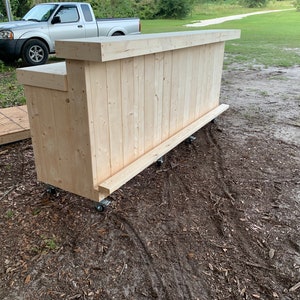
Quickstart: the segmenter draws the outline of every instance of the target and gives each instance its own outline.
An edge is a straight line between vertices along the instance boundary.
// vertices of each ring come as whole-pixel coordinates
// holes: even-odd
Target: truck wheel
[[[25,65],[30,66],[41,65],[46,63],[48,59],[48,51],[47,47],[44,42],[41,41],[37,39],[31,39],[26,42],[23,47],[22,54],[22,59]]]
[[[125,34],[119,31],[116,32],[111,35],[114,36],[121,36]]]

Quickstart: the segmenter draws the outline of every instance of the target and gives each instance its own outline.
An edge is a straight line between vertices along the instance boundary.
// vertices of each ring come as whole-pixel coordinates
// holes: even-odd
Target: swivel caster
[[[107,199],[104,199],[102,200],[98,203],[96,203],[95,208],[98,212],[104,212],[106,209],[111,203],[111,201]]]
[[[188,144],[192,144],[192,141],[193,143],[196,139],[196,137],[192,135],[186,139],[186,143]]]
[[[48,185],[46,191],[47,194],[52,195],[56,195],[57,194],[57,190],[54,186]]]
[[[156,165],[159,167],[162,166],[163,162],[164,164],[164,159],[165,158],[161,157],[156,161]]]

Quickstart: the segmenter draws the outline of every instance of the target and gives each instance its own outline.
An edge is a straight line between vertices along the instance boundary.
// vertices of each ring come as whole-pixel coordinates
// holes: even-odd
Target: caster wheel
[[[49,185],[46,190],[46,193],[50,195],[56,195],[57,193],[57,191],[55,187]]]
[[[188,144],[192,144],[192,141],[193,143],[196,139],[196,137],[192,135],[191,137],[190,135],[190,137],[186,139],[186,143]]]
[[[165,162],[164,161],[163,157],[162,157],[158,159],[156,163],[156,164],[158,167],[163,166],[161,165]]]
[[[99,212],[104,212],[108,205],[109,206],[111,202],[111,201],[107,199],[104,199],[102,200],[98,203],[95,205],[95,209]]]
[[[104,212],[105,208],[102,204],[99,203],[95,205],[95,207],[96,211],[100,212]]]

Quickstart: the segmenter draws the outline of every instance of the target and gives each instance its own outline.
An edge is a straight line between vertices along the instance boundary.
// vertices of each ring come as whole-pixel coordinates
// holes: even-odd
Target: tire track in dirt
[[[192,291],[195,289],[193,281],[189,277],[193,276],[197,278],[197,287],[201,292],[203,298],[208,299],[207,290],[201,280],[201,271],[188,261],[187,257],[187,253],[183,253],[182,248],[184,249],[185,245],[181,242],[178,235],[171,235],[171,242],[166,245],[167,260],[172,262],[172,276],[171,280],[176,283],[176,291],[179,299],[197,299],[197,295]],[[167,204],[171,214],[177,219],[176,225],[178,226],[177,231],[183,230],[189,231],[188,227],[190,227],[193,220],[193,208],[189,203],[189,197],[192,192],[191,191],[188,180],[183,180],[179,173],[171,169],[166,173],[166,177],[162,195],[163,199],[163,203]],[[170,222],[166,224],[168,232],[172,232],[174,224]],[[177,214],[182,212],[182,218]],[[190,223],[186,224],[188,220]]]
[[[221,196],[211,194],[211,198],[214,199],[222,198],[222,201],[218,200],[215,200],[214,205],[218,215],[222,217],[222,227],[229,227],[227,231],[233,233],[228,238],[233,239],[232,243],[241,247],[236,247],[239,254],[238,260],[245,266],[245,270],[252,278],[256,282],[257,274],[266,272],[266,270],[274,270],[274,267],[268,259],[267,261],[265,254],[268,249],[264,242],[258,237],[254,240],[250,233],[245,229],[245,225],[241,222],[244,212],[238,208],[238,200],[233,196],[235,193],[233,188],[230,183],[225,170],[225,163],[223,159],[224,155],[219,141],[215,136],[215,132],[214,127],[210,126],[205,132],[208,143],[212,145],[214,149],[213,154],[213,166],[220,190]],[[263,282],[258,283],[265,292],[267,294],[272,295],[272,290],[271,285],[272,279],[270,278]],[[223,214],[218,211],[224,211]]]
[[[185,274],[184,267],[187,262],[183,262],[183,257],[180,253],[178,247],[181,244],[176,235],[172,235],[172,243],[168,243],[168,250],[167,252],[169,257],[168,261],[173,261],[172,270],[173,268],[173,278],[176,284],[177,294],[181,296],[181,299],[194,299],[188,282],[185,278]],[[175,172],[170,172],[167,175],[166,185],[165,187],[168,192],[168,197],[167,202],[170,203],[174,201],[173,192],[176,198],[177,195],[183,194],[184,198],[187,199],[187,195],[189,191],[188,187],[183,182]],[[188,203],[182,203],[185,209],[188,208],[188,213],[190,216],[190,211]],[[170,231],[170,224],[166,224]]]
[[[145,263],[144,267],[148,273],[152,284],[152,287],[158,299],[167,300],[171,300],[171,299],[158,271],[154,263],[150,252],[147,246],[137,231],[134,227],[130,222],[130,221],[120,214],[112,213],[111,215],[115,221],[120,222],[123,226],[130,238],[134,243],[136,247],[138,252],[141,256]]]

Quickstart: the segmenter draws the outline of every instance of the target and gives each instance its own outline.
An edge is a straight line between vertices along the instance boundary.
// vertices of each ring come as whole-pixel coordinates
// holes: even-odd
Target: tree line
[[[201,3],[208,1],[217,3],[218,0],[85,0],[92,5],[96,18],[123,17],[138,17],[142,19],[153,19],[166,18],[181,19],[187,17],[192,11],[195,4]],[[27,11],[34,5],[41,2],[54,2],[51,0],[9,0],[10,2],[12,14],[15,19],[19,19],[24,16]],[[269,0],[235,0],[244,7],[265,7]],[[0,3],[0,13],[2,16],[6,16],[5,0]],[[300,0],[294,0],[299,2]]]

